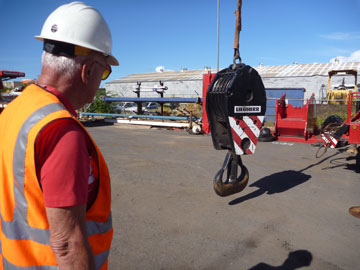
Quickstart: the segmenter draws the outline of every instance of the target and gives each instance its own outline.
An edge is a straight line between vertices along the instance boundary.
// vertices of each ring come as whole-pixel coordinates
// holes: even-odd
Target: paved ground
[[[88,127],[108,161],[112,182],[112,200],[113,222],[115,233],[109,261],[110,269],[219,269],[254,270],[277,269],[352,270],[359,269],[360,247],[360,221],[347,213],[349,206],[360,205],[360,175],[353,171],[355,160],[345,160],[350,155],[331,150],[321,159],[315,159],[315,149],[307,144],[259,142],[255,155],[243,157],[243,161],[250,173],[249,186],[242,192],[225,198],[217,197],[212,188],[212,179],[221,166],[226,152],[213,149],[211,136],[191,135],[184,132],[117,126]]]

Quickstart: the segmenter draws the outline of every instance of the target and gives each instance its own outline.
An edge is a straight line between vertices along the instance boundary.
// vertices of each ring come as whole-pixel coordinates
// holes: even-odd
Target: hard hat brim
[[[119,66],[119,62],[118,61],[114,56],[110,55],[108,55],[106,60],[107,64],[114,66]]]

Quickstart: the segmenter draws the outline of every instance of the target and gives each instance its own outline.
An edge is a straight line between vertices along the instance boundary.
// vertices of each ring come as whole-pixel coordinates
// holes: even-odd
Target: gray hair
[[[73,77],[81,68],[81,66],[84,61],[87,57],[83,56],[77,56],[72,58],[61,56],[57,56],[52,54],[45,51],[43,51],[42,58],[42,65],[45,66],[53,68],[58,74],[64,74],[70,78],[74,78]]]

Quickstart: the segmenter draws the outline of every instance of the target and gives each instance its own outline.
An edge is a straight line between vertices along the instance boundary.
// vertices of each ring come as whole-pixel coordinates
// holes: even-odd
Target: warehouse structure
[[[148,89],[148,92],[141,92],[141,97],[160,97],[156,91],[151,91],[151,89],[156,89],[162,84],[169,89],[164,92],[164,97],[184,97],[191,98],[202,97],[202,82],[203,74],[210,72],[215,73],[217,70],[206,67],[202,70],[188,70],[184,68],[178,71],[172,71],[132,74],[109,82],[105,84],[106,91],[108,95],[123,97],[136,97],[135,89],[140,85],[140,89]],[[303,89],[302,98],[305,100],[314,93],[317,101],[325,97],[328,81],[328,70],[351,69],[357,70],[359,77],[360,69],[360,62],[348,62],[346,63],[326,63],[300,64],[269,66],[261,65],[254,67],[259,73],[263,80],[266,89]],[[354,77],[350,76],[345,76],[345,85],[354,85]],[[332,83],[338,85],[343,82],[343,76],[338,76],[332,79]]]

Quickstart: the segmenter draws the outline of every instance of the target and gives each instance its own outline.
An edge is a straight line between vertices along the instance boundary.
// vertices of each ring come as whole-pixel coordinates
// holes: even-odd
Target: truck
[[[339,70],[329,70],[328,73],[328,85],[326,97],[326,103],[329,104],[347,104],[348,98],[350,93],[355,92],[357,92],[357,70],[351,69],[343,69]],[[332,78],[337,75],[341,75],[345,76],[342,78],[342,83],[337,85],[332,86]],[[345,84],[345,77],[346,75],[350,75],[354,76],[354,84],[348,85]]]

